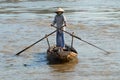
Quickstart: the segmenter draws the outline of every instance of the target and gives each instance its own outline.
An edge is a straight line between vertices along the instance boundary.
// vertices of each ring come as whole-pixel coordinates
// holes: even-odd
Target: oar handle
[[[75,35],[68,32],[64,30],[61,30],[68,34],[76,38],[81,40],[81,38],[76,36]],[[53,27],[57,29],[59,29],[55,26],[51,26]],[[62,26],[60,29],[64,27],[66,26]]]
[[[63,27],[66,27],[64,26],[59,27],[52,25],[52,27],[56,28],[58,30],[62,30]]]

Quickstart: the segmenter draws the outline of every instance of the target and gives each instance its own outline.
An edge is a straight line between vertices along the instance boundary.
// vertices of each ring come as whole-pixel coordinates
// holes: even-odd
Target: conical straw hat
[[[63,12],[65,11],[61,8],[59,8],[55,11],[58,12]]]

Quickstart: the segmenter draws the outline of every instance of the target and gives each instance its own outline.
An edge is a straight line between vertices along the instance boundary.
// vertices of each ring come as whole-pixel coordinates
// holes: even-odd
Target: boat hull
[[[65,48],[66,49],[61,50],[60,48],[55,46],[51,47],[47,50],[47,59],[49,62],[50,63],[62,63],[69,62],[73,62],[77,60],[77,51],[73,48],[70,47],[66,45]]]

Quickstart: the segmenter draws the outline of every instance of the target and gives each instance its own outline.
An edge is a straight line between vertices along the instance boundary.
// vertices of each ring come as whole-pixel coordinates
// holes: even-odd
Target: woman
[[[54,18],[53,24],[52,22],[51,26],[54,26],[56,23],[57,28],[56,41],[56,46],[62,48],[63,49],[65,45],[64,38],[64,34],[62,30],[59,29],[63,28],[61,29],[65,28],[62,26],[66,26],[66,19],[64,15],[63,17],[64,10],[62,8],[58,8],[56,12],[55,11],[56,15]]]

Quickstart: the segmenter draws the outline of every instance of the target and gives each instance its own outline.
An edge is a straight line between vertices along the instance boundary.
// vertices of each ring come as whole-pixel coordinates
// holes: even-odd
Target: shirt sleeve
[[[55,16],[52,24],[55,25],[56,23],[56,16]]]
[[[67,21],[66,22],[66,18],[67,17],[63,16],[64,22],[65,25]]]

